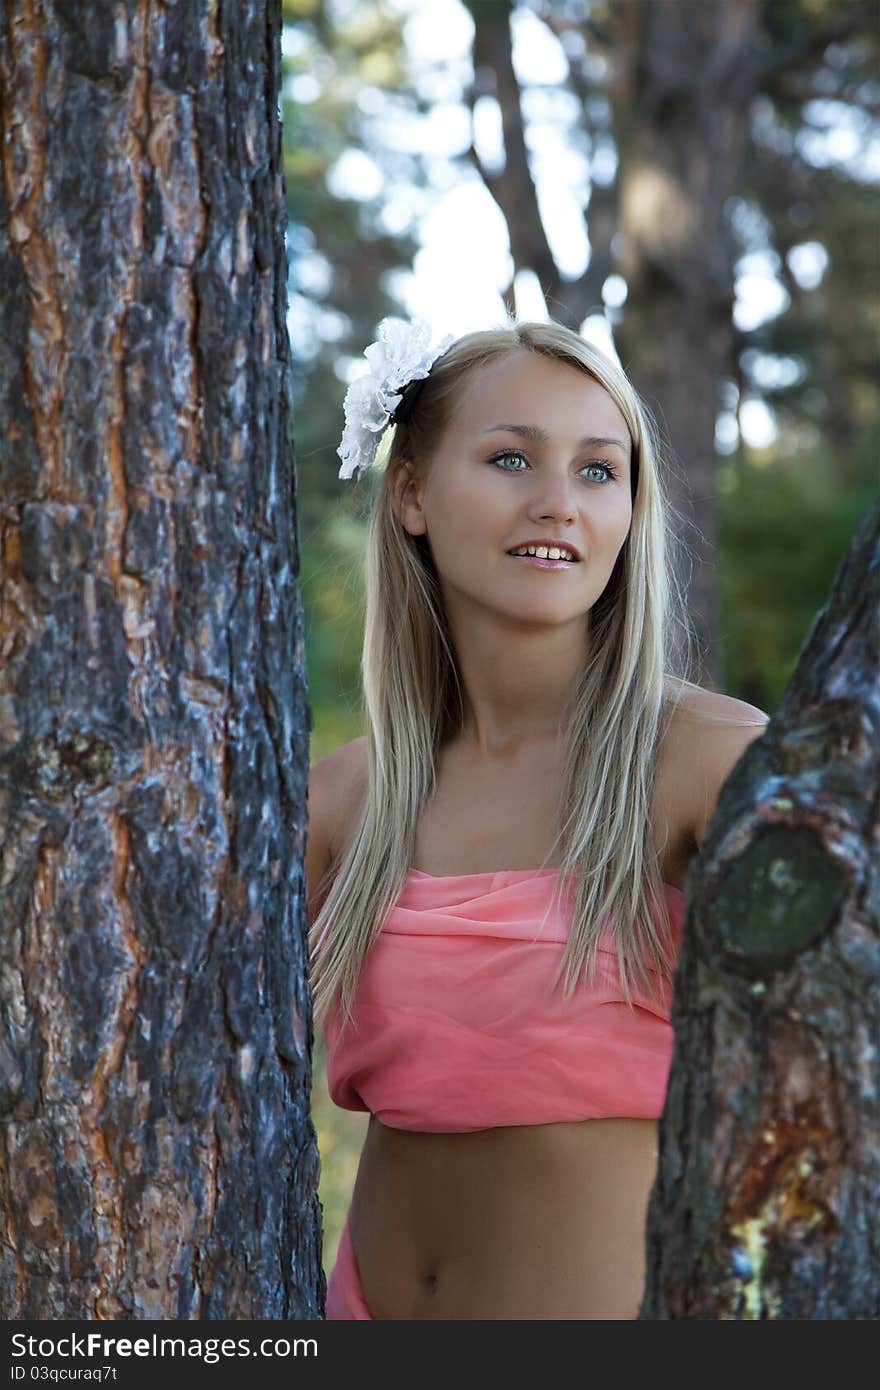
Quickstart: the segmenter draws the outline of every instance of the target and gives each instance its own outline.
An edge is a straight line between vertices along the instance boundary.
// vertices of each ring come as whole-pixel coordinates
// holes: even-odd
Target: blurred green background
[[[509,305],[523,317],[567,317],[598,342],[616,344],[653,292],[668,293],[660,278],[642,275],[630,304],[615,199],[633,159],[622,75],[638,69],[619,7],[600,1],[284,0],[283,104],[297,499],[308,674],[313,717],[310,763],[363,732],[359,672],[363,617],[364,524],[373,480],[338,480],[343,395],[383,315],[419,313],[436,319],[437,334],[496,323]],[[767,0],[757,6],[752,80],[747,87],[747,142],[735,189],[722,205],[723,251],[730,269],[729,364],[719,385],[713,480],[720,629],[715,635],[727,691],[772,712],[858,522],[878,494],[878,211],[880,82],[875,8],[829,0]],[[321,1038],[314,1051],[313,1114],[320,1146],[325,1269],[331,1271],[368,1117],[339,1110],[328,1101]],[[711,10],[684,0],[638,0],[624,8],[655,33],[657,45]],[[673,139],[677,80],[673,45],[668,94],[640,118],[662,169]],[[504,222],[518,138],[518,196],[541,214]],[[523,241],[527,224],[538,247],[545,229],[556,264],[530,262]],[[689,381],[702,341],[679,369]],[[639,357],[624,359],[640,390]]]

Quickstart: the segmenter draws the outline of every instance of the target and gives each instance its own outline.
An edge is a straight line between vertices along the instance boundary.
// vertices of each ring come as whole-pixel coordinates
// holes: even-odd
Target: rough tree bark
[[[880,505],[864,517],[807,641],[784,697],[761,738],[752,743],[725,784],[686,886],[685,942],[675,981],[672,1017],[675,1041],[666,1105],[660,1126],[658,1173],[648,1207],[646,1288],[640,1318],[877,1319],[880,1315],[880,644]]]
[[[13,0],[0,11],[0,300],[0,1305],[2,1318],[319,1318],[323,1313],[317,1145],[309,1108],[312,1029],[306,970],[303,858],[309,731],[289,410],[284,193],[279,109],[281,4],[86,0],[74,6]]]

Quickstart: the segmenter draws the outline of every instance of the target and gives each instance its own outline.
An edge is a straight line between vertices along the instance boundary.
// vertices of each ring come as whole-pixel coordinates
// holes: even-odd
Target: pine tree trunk
[[[879,506],[865,516],[807,640],[788,688],[762,737],[752,743],[726,783],[686,887],[685,943],[675,984],[672,1016],[675,1044],[647,1228],[647,1283],[641,1318],[792,1319],[880,1319],[880,786],[880,510]]]
[[[616,27],[616,77],[612,90],[615,135],[619,159],[620,251],[617,268],[628,284],[625,316],[615,335],[619,355],[660,420],[674,451],[671,498],[687,525],[682,538],[696,557],[691,578],[689,565],[681,569],[704,682],[724,690],[716,556],[715,425],[726,401],[721,389],[726,378],[735,379],[733,320],[735,248],[730,227],[730,204],[738,189],[750,129],[751,101],[758,69],[760,17],[756,0],[701,0],[700,4],[682,5],[660,0],[616,0],[609,10]]]
[[[236,4],[14,0],[0,11],[0,302],[0,1309],[2,1318],[320,1318],[323,1310],[317,1146],[309,1110],[312,1027],[307,981],[303,870],[309,717],[305,677],[289,402],[284,191],[279,110],[280,3],[262,0]]]

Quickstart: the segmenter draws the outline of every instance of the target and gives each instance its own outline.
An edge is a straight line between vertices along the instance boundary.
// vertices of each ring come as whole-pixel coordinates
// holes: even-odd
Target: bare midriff
[[[645,1219],[656,1168],[657,1121],[650,1119],[612,1118],[488,1129],[463,1133],[435,1133],[395,1130],[371,1116],[351,1201],[351,1233],[366,1303],[375,1319],[635,1319],[639,1313],[645,1272]]]

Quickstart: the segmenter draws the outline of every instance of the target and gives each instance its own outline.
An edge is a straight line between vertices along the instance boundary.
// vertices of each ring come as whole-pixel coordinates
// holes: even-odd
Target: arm
[[[329,754],[309,768],[308,801],[305,865],[307,897],[307,915],[309,927],[315,921],[326,893],[326,886],[323,882],[332,860],[334,816],[337,799],[336,783],[337,779],[336,754]]]
[[[307,830],[305,864],[306,870],[309,926],[314,922],[332,884],[332,873],[338,866],[342,847],[349,842],[351,818],[362,802],[367,782],[366,753],[366,736],[359,736],[313,764],[309,770]]]

